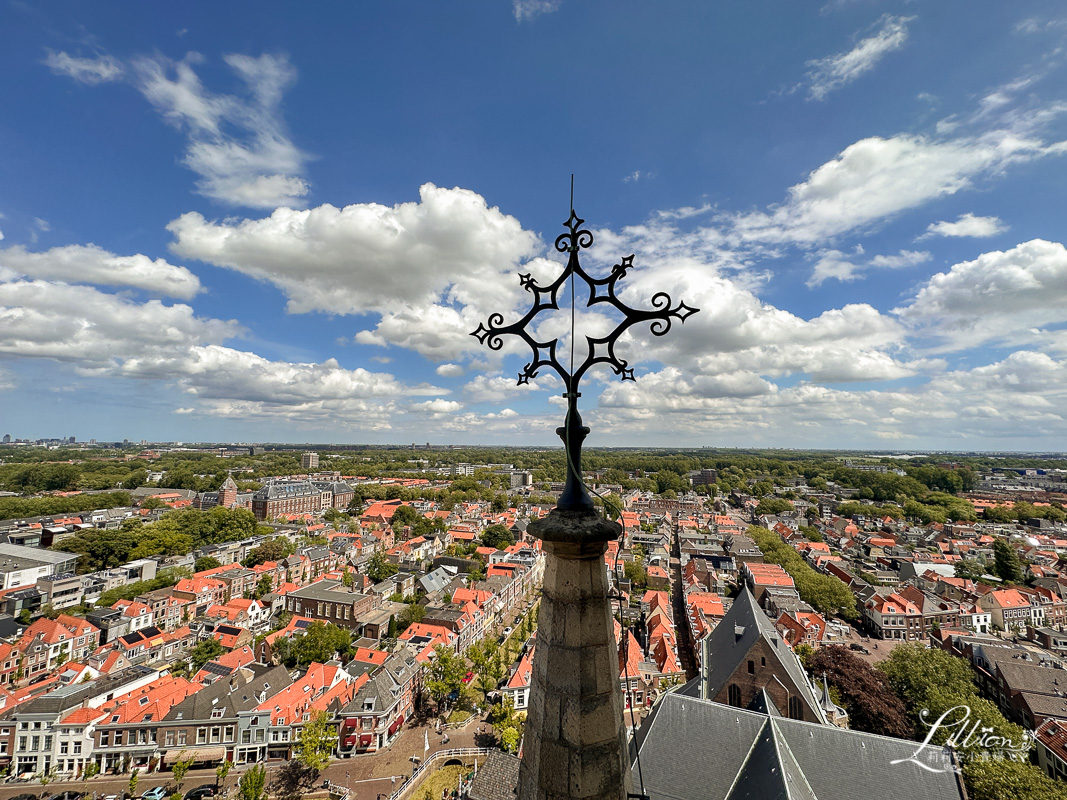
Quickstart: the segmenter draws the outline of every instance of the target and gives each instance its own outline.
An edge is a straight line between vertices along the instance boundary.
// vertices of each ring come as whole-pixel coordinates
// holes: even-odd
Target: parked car
[[[473,677],[473,672],[469,671],[468,671],[462,680],[463,683],[467,683],[471,681]]]
[[[50,800],[80,800],[84,796],[84,792],[74,791],[67,791],[53,795],[47,799]]]
[[[850,649],[857,652],[861,652],[865,654],[869,654],[870,650],[862,645],[858,643],[851,643],[849,646]]]
[[[142,800],[162,800],[169,795],[165,786],[158,786],[145,791],[142,795]]]
[[[184,796],[184,800],[206,800],[216,795],[217,791],[214,785],[209,784],[196,787],[188,791]]]
[[[503,634],[504,638],[506,638],[512,634],[513,628],[509,626],[504,629]]]
[[[29,793],[25,793],[23,794],[19,794],[9,800],[38,800],[38,795]]]

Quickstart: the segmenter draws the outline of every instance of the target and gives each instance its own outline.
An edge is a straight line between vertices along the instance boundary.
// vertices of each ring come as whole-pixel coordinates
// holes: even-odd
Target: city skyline
[[[63,434],[104,440],[558,445],[562,386],[549,375],[515,386],[528,355],[510,344],[494,354],[468,334],[494,311],[513,322],[530,304],[517,275],[553,276],[562,265],[553,244],[569,211],[570,174],[575,173],[575,209],[595,236],[582,264],[599,276],[633,252],[634,268],[619,285],[628,304],[646,307],[657,290],[702,310],[660,339],[639,328],[619,345],[638,382],[622,384],[604,368],[583,383],[582,414],[593,430],[588,447],[716,447],[931,451],[1067,451],[1067,260],[1061,212],[1067,176],[1064,71],[1067,20],[1058,4],[856,2],[735,8],[539,0],[497,4],[308,9],[238,3],[216,10],[8,5],[0,32],[6,83],[0,210],[0,432],[31,439]],[[538,329],[569,348],[565,313]],[[583,313],[579,331],[603,331],[607,318]]]

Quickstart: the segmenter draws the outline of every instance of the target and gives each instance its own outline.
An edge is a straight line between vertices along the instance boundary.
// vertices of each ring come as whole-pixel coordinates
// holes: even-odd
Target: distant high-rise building
[[[5,434],[2,440],[4,444],[8,444],[11,443],[12,438],[10,434]]]
[[[319,454],[316,452],[306,452],[302,454],[301,465],[303,469],[316,469],[319,465]]]

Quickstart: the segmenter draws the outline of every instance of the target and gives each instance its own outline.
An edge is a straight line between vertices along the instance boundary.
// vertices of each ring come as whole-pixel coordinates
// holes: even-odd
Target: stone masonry
[[[619,537],[620,525],[602,519],[594,510],[554,510],[544,519],[530,525],[530,532],[542,539],[547,558],[544,577],[518,791],[518,800],[559,800],[569,798],[624,800],[631,789],[630,768],[623,716],[617,652],[604,558],[608,541]]]

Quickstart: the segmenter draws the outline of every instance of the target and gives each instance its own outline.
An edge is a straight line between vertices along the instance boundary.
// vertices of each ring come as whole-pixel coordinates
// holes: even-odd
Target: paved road
[[[335,784],[351,786],[353,800],[377,800],[379,795],[388,796],[406,777],[410,776],[415,765],[411,758],[444,749],[470,747],[492,746],[495,739],[491,726],[482,719],[476,717],[464,727],[447,731],[448,743],[429,726],[406,727],[390,748],[382,752],[333,761],[322,773],[319,782],[328,779]],[[43,788],[36,782],[0,783],[0,800],[6,800],[20,794],[32,794],[46,797],[66,791],[88,792],[99,797],[128,791],[129,774],[120,776],[98,776],[88,781],[56,781]],[[216,783],[214,768],[189,770],[182,787],[184,793],[197,786]],[[173,787],[173,776],[168,772],[151,774],[140,774],[137,787],[138,795],[159,785]],[[223,784],[232,790],[237,785],[242,769],[234,767]],[[269,781],[284,762],[271,762],[267,765]],[[423,751],[428,738],[429,750]]]

